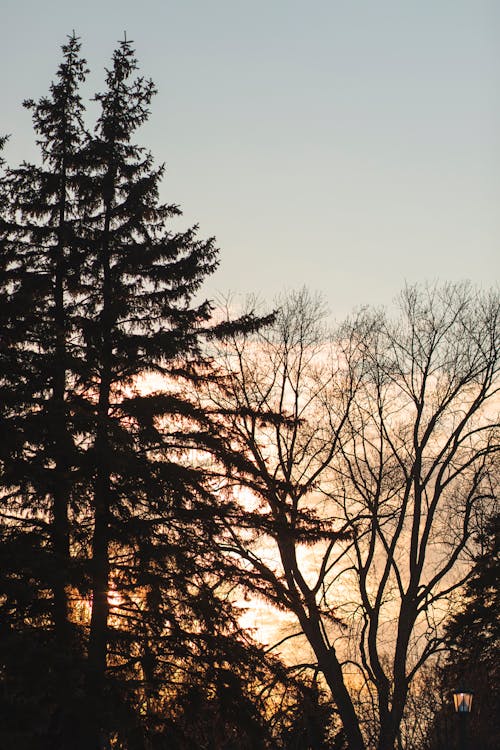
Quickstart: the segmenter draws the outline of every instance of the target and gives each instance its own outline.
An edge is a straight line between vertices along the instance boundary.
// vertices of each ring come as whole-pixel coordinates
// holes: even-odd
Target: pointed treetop
[[[127,39],[127,34],[125,30],[123,33],[123,40],[118,40],[118,43],[123,46],[128,46],[134,44],[134,41],[132,40]]]

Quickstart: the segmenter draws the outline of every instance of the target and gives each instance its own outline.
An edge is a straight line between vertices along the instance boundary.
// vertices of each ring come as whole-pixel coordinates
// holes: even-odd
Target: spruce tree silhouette
[[[0,744],[20,748],[105,748],[114,736],[123,747],[142,748],[147,738],[176,732],[175,695],[192,683],[204,684],[205,694],[216,687],[220,670],[231,663],[247,702],[251,698],[250,677],[271,676],[274,661],[242,633],[227,595],[220,595],[228,574],[215,541],[227,505],[214,494],[211,474],[203,455],[216,449],[217,437],[207,413],[189,395],[194,381],[211,376],[211,361],[203,354],[204,340],[258,327],[263,322],[251,315],[219,326],[212,323],[210,302],[192,302],[206,276],[213,272],[218,262],[214,239],[199,240],[196,226],[183,232],[170,229],[171,219],[180,215],[179,207],[160,203],[159,190],[165,169],[154,166],[151,154],[133,142],[138,128],[147,120],[155,86],[139,75],[131,41],[120,41],[107,74],[105,90],[94,97],[101,111],[93,134],[86,131],[80,88],[87,71],[75,33],[63,48],[63,58],[49,96],[29,103],[42,157],[41,166],[25,163],[2,176],[0,312],[2,339],[0,351],[1,488],[2,492],[0,602],[3,619],[1,690],[5,700]],[[158,376],[156,389],[141,381]]]

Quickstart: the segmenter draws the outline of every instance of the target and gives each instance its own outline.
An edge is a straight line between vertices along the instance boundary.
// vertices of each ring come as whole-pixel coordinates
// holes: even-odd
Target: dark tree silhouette
[[[195,467],[183,466],[165,449],[168,418],[173,414],[178,423],[196,416],[182,395],[164,392],[141,396],[135,380],[148,372],[179,381],[199,360],[199,325],[207,322],[211,312],[208,303],[190,309],[188,302],[206,276],[216,267],[214,240],[196,241],[194,229],[179,235],[166,230],[166,220],[179,213],[177,207],[158,204],[158,187],[163,170],[153,168],[151,156],[132,143],[133,132],[145,121],[154,88],[152,82],[132,78],[137,65],[129,42],[123,42],[114,54],[112,68],[108,71],[106,92],[96,97],[102,108],[95,136],[89,141],[86,154],[90,168],[81,191],[85,237],[89,247],[82,271],[88,288],[81,323],[85,347],[85,365],[75,387],[81,395],[81,411],[88,419],[90,479],[93,516],[91,579],[92,610],[88,652],[88,684],[89,716],[99,716],[103,695],[109,639],[110,589],[114,588],[138,618],[137,597],[154,599],[154,590],[164,572],[153,575],[154,565],[165,566],[170,550],[153,539],[160,539],[174,505],[176,514],[203,495],[203,472]],[[156,608],[156,628],[167,627],[168,617]],[[189,437],[179,434],[177,454],[189,448]]]
[[[452,599],[470,574],[470,556],[478,514],[491,506],[497,496],[499,359],[498,294],[478,294],[467,285],[406,289],[400,297],[400,315],[395,321],[380,312],[364,311],[341,327],[330,342],[321,327],[321,310],[305,291],[286,300],[271,331],[265,330],[251,340],[236,339],[219,351],[226,363],[225,387],[207,394],[221,409],[220,433],[226,435],[229,454],[238,445],[241,462],[229,472],[227,491],[244,486],[255,500],[243,504],[228,518],[225,548],[240,564],[233,574],[242,586],[294,615],[298,632],[311,648],[313,665],[321,670],[335,700],[350,749],[374,748],[392,750],[399,741],[411,683],[425,663],[444,647],[442,627]]]
[[[75,255],[76,190],[80,167],[79,154],[83,139],[82,105],[78,90],[87,73],[78,40],[73,34],[63,48],[63,59],[48,97],[24,105],[32,111],[34,127],[43,158],[41,166],[25,163],[5,175],[2,186],[9,198],[3,212],[4,241],[2,249],[0,293],[2,344],[0,353],[1,487],[4,525],[2,531],[8,554],[4,568],[4,623],[27,628],[29,636],[20,645],[19,653],[34,656],[56,642],[58,655],[46,672],[45,694],[61,708],[60,732],[72,734],[66,718],[71,706],[71,629],[69,620],[70,546],[70,499],[74,444],[68,416],[67,385],[73,354],[71,345],[72,307],[78,284],[78,262]],[[34,674],[41,670],[39,659],[33,659]],[[34,692],[33,708],[37,710],[39,693]],[[65,746],[71,747],[71,737],[66,735]],[[9,638],[3,642],[11,649]],[[45,665],[48,654],[40,659]]]
[[[193,381],[210,376],[211,362],[201,354],[203,340],[260,325],[252,315],[224,326],[212,325],[210,303],[191,303],[205,277],[217,267],[215,240],[198,240],[196,227],[182,233],[167,227],[179,208],[158,201],[163,168],[155,168],[150,153],[134,144],[135,132],[148,117],[154,84],[136,76],[136,62],[130,41],[121,42],[114,54],[104,92],[95,96],[101,111],[93,136],[85,130],[78,87],[87,72],[74,34],[63,49],[63,60],[48,98],[29,103],[43,158],[41,167],[29,164],[7,171],[2,180],[0,315],[2,334],[0,353],[1,487],[1,541],[0,606],[3,617],[0,680],[5,709],[1,745],[22,747],[106,749],[113,737],[122,747],[143,749],[150,740],[167,743],[180,732],[192,746],[197,731],[183,729],[176,698],[193,685],[203,685],[203,696],[218,696],[218,712],[230,704],[236,733],[238,710],[261,739],[269,735],[262,718],[267,710],[252,689],[266,680],[285,683],[286,673],[277,678],[276,663],[241,633],[229,594],[232,584],[215,541],[226,503],[214,494],[213,478],[203,458],[205,448],[218,440],[206,413],[187,395]],[[224,675],[232,671],[235,682],[232,688]]]
[[[500,601],[499,586],[500,518],[498,514],[489,520],[478,540],[481,550],[476,559],[472,574],[465,587],[462,605],[459,612],[451,618],[446,629],[446,644],[450,651],[446,662],[440,672],[440,691],[446,698],[446,704],[438,713],[426,747],[430,750],[443,750],[450,734],[456,734],[458,721],[453,714],[451,689],[464,686],[474,691],[473,710],[468,718],[470,735],[474,738],[474,747],[478,750],[493,750],[500,745],[500,727],[498,715],[500,696]]]

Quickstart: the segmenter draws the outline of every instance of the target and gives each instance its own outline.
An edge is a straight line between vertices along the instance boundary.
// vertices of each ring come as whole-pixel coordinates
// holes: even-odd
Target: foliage
[[[7,170],[2,180],[0,315],[2,342],[0,353],[1,499],[1,549],[0,604],[2,620],[0,687],[4,701],[2,746],[66,748],[108,747],[145,748],[168,734],[168,726],[192,744],[213,711],[225,727],[231,713],[232,731],[268,737],[263,718],[267,709],[249,690],[256,680],[288,684],[287,674],[242,633],[229,597],[232,583],[214,540],[226,506],[215,494],[202,458],[205,445],[215,441],[207,415],[189,399],[190,383],[210,374],[210,362],[202,354],[203,339],[261,325],[253,315],[222,328],[211,325],[211,304],[192,302],[205,277],[217,267],[215,240],[198,240],[196,227],[180,232],[170,229],[171,220],[181,213],[176,205],[163,205],[158,198],[164,168],[155,168],[151,154],[134,144],[135,131],[147,120],[154,84],[139,76],[131,43],[124,39],[114,53],[104,92],[95,95],[101,112],[93,132],[87,131],[80,89],[87,72],[75,34],[63,48],[63,59],[48,97],[25,103],[32,113],[43,162]],[[198,688],[212,707],[186,730],[179,707]],[[157,376],[157,387],[147,382]]]
[[[437,654],[454,642],[462,647],[445,668],[446,680],[473,664],[478,681],[495,674],[498,652],[496,568],[498,536],[471,573],[474,532],[496,499],[498,468],[498,294],[478,294],[469,285],[404,289],[397,321],[379,311],[364,310],[327,337],[322,303],[304,291],[283,300],[277,313],[259,317],[252,311],[214,324],[210,302],[196,300],[204,279],[218,266],[215,240],[199,240],[196,226],[182,232],[171,229],[180,208],[159,201],[164,171],[134,139],[147,119],[155,86],[139,75],[131,41],[123,40],[114,52],[103,91],[94,96],[99,112],[94,130],[87,129],[81,89],[88,71],[74,33],[63,48],[63,59],[47,97],[29,102],[42,162],[5,170],[0,180],[0,610],[0,745],[23,748],[148,750],[170,748],[320,750],[327,747],[388,750],[414,742],[407,720],[416,682]],[[310,678],[300,680],[242,631],[234,599],[246,591],[293,615],[311,652]],[[457,615],[444,633],[443,624],[464,584],[469,601],[468,614]]]
[[[497,494],[499,353],[498,295],[477,293],[467,285],[406,289],[401,296],[399,317],[394,320],[379,311],[364,310],[340,327],[328,341],[321,326],[321,309],[306,291],[291,296],[282,306],[272,331],[263,330],[252,341],[237,339],[219,349],[227,374],[222,388],[206,394],[222,411],[220,430],[227,438],[228,454],[238,445],[241,461],[230,473],[228,492],[241,485],[251,491],[255,502],[245,502],[228,518],[226,548],[238,563],[233,576],[247,589],[293,614],[313,653],[312,664],[322,671],[337,707],[351,750],[367,747],[391,750],[398,739],[412,683],[426,662],[444,648],[442,625],[462,584],[467,580],[477,519],[493,505]]]
[[[477,541],[481,549],[475,560],[473,571],[466,585],[460,611],[451,618],[446,628],[446,642],[450,653],[440,672],[440,691],[446,698],[446,703],[436,715],[432,732],[425,747],[431,750],[441,750],[449,741],[449,737],[455,735],[457,730],[457,718],[452,713],[451,690],[462,686],[474,691],[473,708],[468,722],[470,735],[474,737],[474,747],[478,750],[494,750],[500,743],[500,729],[498,716],[500,673],[499,675],[500,653],[499,541],[500,517],[496,513],[488,522]]]

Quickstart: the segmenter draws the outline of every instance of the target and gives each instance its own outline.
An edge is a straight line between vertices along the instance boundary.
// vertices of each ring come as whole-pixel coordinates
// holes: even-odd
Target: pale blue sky
[[[35,157],[29,113],[21,108],[21,100],[45,95],[60,60],[60,46],[73,28],[82,38],[84,52],[92,71],[88,87],[89,96],[102,86],[103,69],[124,29],[135,44],[143,75],[152,77],[160,90],[153,103],[151,120],[139,137],[168,168],[162,198],[182,205],[186,223],[199,222],[201,236],[216,235],[221,251],[221,268],[204,286],[208,296],[229,291],[258,293],[268,300],[284,289],[305,285],[323,292],[334,315],[340,318],[353,307],[367,303],[389,303],[406,281],[471,279],[484,286],[498,281],[500,264],[500,4],[495,0],[247,0],[135,0],[87,0],[79,5],[71,0],[3,0],[1,13],[0,82],[2,105],[0,132],[12,133],[6,155],[11,163]]]

